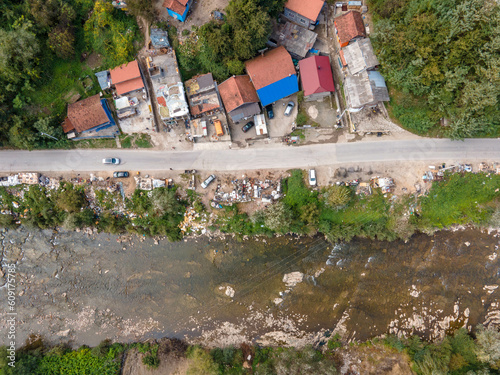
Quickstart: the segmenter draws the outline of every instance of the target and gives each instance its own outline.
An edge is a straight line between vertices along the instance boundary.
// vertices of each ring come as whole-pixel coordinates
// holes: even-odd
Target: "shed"
[[[246,62],[246,70],[256,90],[262,105],[265,106],[293,94],[298,91],[298,81],[294,65],[291,57],[284,47],[281,46],[265,53],[258,57]]]
[[[308,51],[314,47],[318,34],[303,27],[297,25],[287,21],[284,25],[280,25],[279,27],[271,36],[268,43],[274,47],[279,46],[284,46],[291,55],[294,58],[298,60],[305,58]]]
[[[299,25],[307,28],[312,29],[318,24],[318,20],[320,13],[323,8],[325,3],[324,0],[288,0],[285,4],[284,15],[287,19]]]
[[[150,37],[153,48],[158,49],[165,48],[169,48],[170,46],[168,38],[168,34],[165,30],[156,28],[151,28],[151,30]]]
[[[267,135],[268,133],[266,124],[265,115],[264,114],[254,115],[254,121],[257,135]]]
[[[363,107],[375,105],[382,101],[388,101],[390,100],[387,88],[384,79],[380,73],[376,71],[364,71],[356,75],[346,77],[344,87],[346,99],[350,111],[357,111],[362,109]]]
[[[182,22],[185,22],[190,7],[193,0],[165,0],[163,5],[167,10],[167,12],[170,16],[175,18]]]
[[[103,71],[102,71],[95,73],[96,78],[97,77],[99,85],[101,89],[102,90],[106,90],[110,88],[110,84],[111,84],[109,76],[109,71],[107,70]]]
[[[343,48],[343,54],[350,73],[354,75],[365,70],[369,70],[374,68],[379,65],[379,63],[373,49],[371,42],[369,38],[362,38],[364,39],[359,39],[354,42]]]

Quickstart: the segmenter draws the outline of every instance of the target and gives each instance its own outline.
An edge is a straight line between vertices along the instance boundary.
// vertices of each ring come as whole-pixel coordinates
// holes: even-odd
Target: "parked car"
[[[250,121],[242,127],[242,131],[245,133],[249,130],[255,125],[253,121]]]
[[[129,177],[129,172],[125,171],[122,171],[118,172],[114,172],[113,175],[114,178],[125,178]]]
[[[269,119],[273,119],[274,117],[273,105],[271,104],[270,104],[265,107],[265,108]]]
[[[310,187],[311,186],[316,186],[317,183],[316,178],[316,173],[315,169],[310,169],[308,175],[308,179]]]
[[[287,105],[285,110],[284,113],[285,116],[290,116],[295,105],[296,104],[292,101],[290,101]]]
[[[212,175],[209,176],[206,180],[201,183],[201,187],[205,189],[206,188],[207,188],[210,183],[215,180],[216,176],[212,174]]]
[[[112,164],[119,165],[120,163],[120,159],[118,158],[105,158],[102,160],[103,164]]]

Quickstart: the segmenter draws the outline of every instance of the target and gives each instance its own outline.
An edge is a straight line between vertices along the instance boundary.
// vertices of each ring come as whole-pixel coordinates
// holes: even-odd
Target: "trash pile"
[[[384,194],[392,192],[395,186],[393,179],[389,177],[384,177],[382,178],[378,176],[370,179],[370,183],[373,188],[380,188],[382,192]]]
[[[206,213],[197,213],[193,207],[189,206],[184,214],[184,219],[179,225],[180,228],[183,234],[191,232],[199,232],[202,234],[206,234],[206,228],[208,225],[208,217]]]
[[[369,183],[365,182],[360,182],[358,186],[356,191],[356,195],[364,196],[368,196],[372,194],[372,189]]]
[[[474,172],[471,164],[460,164],[452,165],[447,167],[445,163],[441,165],[437,166],[430,165],[428,170],[423,174],[422,179],[425,183],[443,179],[445,172],[456,173],[466,172],[470,173]],[[479,171],[484,172],[488,172],[495,173],[495,169],[497,166],[496,162],[491,166],[484,162],[479,164]],[[500,174],[500,167],[498,172]]]
[[[220,184],[217,187],[214,196],[213,201],[217,203],[230,204],[236,202],[240,203],[245,202],[249,202],[255,199],[261,198],[263,202],[269,203],[280,198],[281,196],[281,181],[275,182],[269,179],[261,180],[254,178],[245,178],[241,179],[237,179],[230,181],[234,189],[230,192],[224,192]]]

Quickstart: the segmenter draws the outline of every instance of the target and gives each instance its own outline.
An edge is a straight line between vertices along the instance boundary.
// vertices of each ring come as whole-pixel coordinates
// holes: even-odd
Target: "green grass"
[[[53,62],[48,71],[43,78],[43,83],[32,93],[31,100],[32,104],[35,108],[39,108],[54,115],[58,115],[65,114],[68,102],[70,98],[70,93],[76,93],[80,94],[82,98],[98,93],[100,89],[96,78],[92,71],[85,63],[81,63],[77,57],[74,60],[68,61],[57,59]],[[82,81],[87,76],[91,77],[93,84],[93,88],[86,93]]]
[[[122,135],[120,138],[121,147],[124,148],[131,148],[132,146],[132,140],[130,135]]]
[[[72,148],[117,148],[116,142],[114,138],[108,139],[110,138],[105,138],[107,139],[93,139],[77,141],[72,142]]]
[[[151,139],[151,137],[149,135],[145,134],[140,134],[135,140],[135,146],[139,148],[149,148],[153,147],[150,141]]]
[[[442,181],[434,182],[427,196],[423,197],[420,202],[420,215],[417,221],[418,226],[425,229],[430,228],[442,228],[458,224],[467,224],[472,223],[479,224],[483,224],[487,222],[491,216],[494,210],[499,204],[500,192],[498,189],[500,186],[500,175],[489,175],[482,173],[473,174],[467,173],[463,175],[456,173],[454,174],[446,175]]]

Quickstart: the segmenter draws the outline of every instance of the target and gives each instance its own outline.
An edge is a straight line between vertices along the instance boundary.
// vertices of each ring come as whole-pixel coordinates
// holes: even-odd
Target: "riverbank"
[[[259,183],[249,176],[225,182],[235,186],[235,196],[242,199],[222,200],[230,194],[221,191],[221,183],[217,185],[213,200],[206,199],[213,190],[201,195],[192,190],[178,186],[160,187],[150,191],[137,189],[127,196],[117,183],[110,185],[99,179],[77,179],[72,182],[57,182],[50,186],[21,185],[8,188],[0,186],[0,227],[14,228],[19,225],[44,229],[62,227],[67,230],[77,230],[105,232],[113,234],[136,234],[142,236],[165,236],[171,241],[178,241],[187,236],[233,234],[239,237],[259,235],[294,234],[312,236],[319,232],[332,242],[351,240],[354,236],[385,240],[408,239],[418,231],[427,233],[456,225],[472,225],[496,228],[500,227],[500,176],[492,173],[445,173],[439,180],[435,180],[425,193],[420,188],[412,194],[403,191],[395,192],[390,178],[374,178],[368,183],[360,184],[358,180],[312,188],[306,185],[305,171],[293,170],[286,174],[270,177],[262,176]],[[252,194],[259,194],[261,187],[274,189],[265,204],[255,205],[250,198]]]
[[[309,345],[303,348],[257,346],[246,343],[222,348],[205,348],[197,345],[192,346],[182,340],[165,338],[141,343],[123,344],[104,341],[94,348],[82,347],[75,351],[63,346],[54,347],[46,346],[40,337],[32,337],[23,349],[12,351],[0,346],[0,370],[6,375],[29,373],[33,375],[62,373],[78,375],[91,373],[113,375],[175,374],[179,375],[194,374],[268,374],[287,375],[312,374],[319,375],[342,374],[354,374],[427,375],[433,373],[491,373],[500,368],[500,355],[496,349],[500,342],[499,331],[478,326],[473,337],[462,328],[452,332],[440,342],[426,343],[416,336],[405,339],[389,336],[346,345],[338,335],[333,335],[315,346]]]

